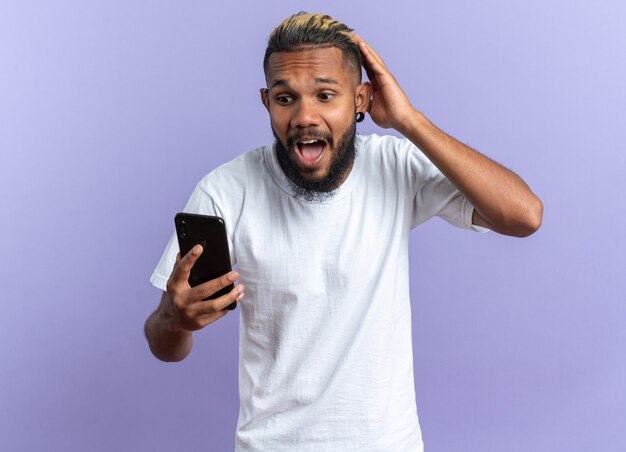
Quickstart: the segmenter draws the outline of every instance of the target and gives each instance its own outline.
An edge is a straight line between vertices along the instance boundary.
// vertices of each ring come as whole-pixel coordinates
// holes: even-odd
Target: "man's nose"
[[[295,109],[294,109],[291,121],[291,128],[298,128],[315,127],[321,125],[321,118],[314,102],[309,100],[301,99],[297,104]]]

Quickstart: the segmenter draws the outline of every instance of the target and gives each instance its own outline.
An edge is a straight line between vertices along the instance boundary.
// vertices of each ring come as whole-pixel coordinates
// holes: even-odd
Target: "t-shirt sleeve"
[[[412,227],[415,227],[436,215],[455,226],[480,232],[487,232],[489,229],[471,224],[474,207],[452,183],[417,147],[413,146],[409,154],[409,163],[413,179],[413,187],[414,191],[413,202]]]
[[[150,282],[156,287],[165,291],[167,282],[174,266],[179,248],[175,230],[168,242],[162,255],[157,265],[150,278]],[[193,213],[214,216],[224,217],[221,211],[210,196],[204,189],[201,182],[196,187],[186,205],[183,211],[189,213]],[[234,260],[233,246],[230,235],[228,234],[228,238],[231,262],[234,266]]]

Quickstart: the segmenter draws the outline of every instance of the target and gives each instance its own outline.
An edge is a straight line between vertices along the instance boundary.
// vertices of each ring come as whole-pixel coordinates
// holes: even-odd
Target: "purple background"
[[[20,1],[0,3],[0,235],[2,308],[0,312],[0,448],[4,451],[232,451],[237,413],[237,312],[195,335],[194,353],[181,364],[164,364],[151,357],[141,327],[161,295],[147,281],[173,228],[173,214],[182,208],[197,181],[211,169],[241,153],[271,140],[268,118],[259,101],[258,88],[265,85],[260,65],[268,33],[281,19],[299,10],[325,11],[352,26],[379,51],[415,105],[443,129],[519,173],[545,202],[544,226],[527,240],[462,232],[435,218],[412,233],[411,264],[417,401],[427,452],[626,451],[626,290],[624,264],[626,101],[626,5],[621,1],[427,2],[256,2],[144,1]],[[359,131],[381,133],[368,118]]]

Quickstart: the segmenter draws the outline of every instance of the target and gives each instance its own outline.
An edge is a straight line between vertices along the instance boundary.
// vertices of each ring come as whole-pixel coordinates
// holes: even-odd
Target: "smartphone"
[[[231,271],[230,256],[224,220],[220,217],[186,213],[178,213],[175,217],[175,223],[181,257],[185,255],[197,244],[202,244],[203,252],[195,263],[190,272],[189,283],[192,287],[221,276]],[[233,289],[235,285],[231,284],[203,300],[208,300],[217,298],[228,293]],[[237,303],[233,302],[225,309],[232,310],[236,308]]]

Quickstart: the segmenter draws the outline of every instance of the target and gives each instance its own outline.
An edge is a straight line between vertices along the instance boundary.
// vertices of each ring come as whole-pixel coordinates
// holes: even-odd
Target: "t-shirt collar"
[[[338,188],[331,192],[330,196],[321,201],[308,201],[298,197],[299,201],[306,203],[324,204],[333,202],[345,196],[354,186],[361,172],[362,162],[361,154],[363,150],[362,141],[362,137],[358,134],[355,139],[356,155],[355,160],[348,176]],[[274,148],[274,144],[266,145],[264,151],[266,164],[276,184],[286,193],[295,198],[295,196],[291,181],[287,177],[281,167]]]

